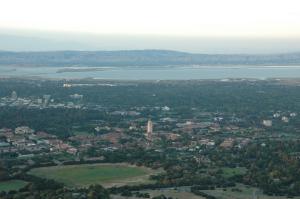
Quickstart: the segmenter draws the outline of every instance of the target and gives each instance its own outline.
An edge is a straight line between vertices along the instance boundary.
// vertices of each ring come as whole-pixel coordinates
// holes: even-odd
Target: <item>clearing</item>
[[[119,186],[126,185],[132,185],[146,183],[152,183],[149,179],[150,175],[156,174],[161,171],[156,171],[149,168],[136,166],[127,164],[83,164],[81,165],[69,165],[46,167],[36,168],[29,171],[29,174],[35,175],[41,177],[55,180],[61,182],[70,187],[82,187],[87,186],[93,184],[100,184],[105,187]]]

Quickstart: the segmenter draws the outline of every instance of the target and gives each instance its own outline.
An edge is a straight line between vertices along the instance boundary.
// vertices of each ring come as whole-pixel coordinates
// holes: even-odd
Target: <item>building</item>
[[[272,125],[272,121],[270,120],[263,120],[262,124],[267,127],[271,127]]]
[[[172,133],[169,133],[165,134],[165,135],[168,140],[175,141],[182,136],[180,134]]]
[[[288,123],[289,122],[289,118],[285,116],[284,116],[281,118],[283,122]]]
[[[162,111],[170,111],[170,108],[168,106],[164,106],[163,108],[162,106]]]
[[[38,104],[42,104],[43,103],[43,99],[39,98],[38,97],[37,102]]]
[[[220,145],[220,147],[227,149],[232,148],[234,144],[235,140],[231,138],[227,138],[229,139],[225,139]]]
[[[210,146],[215,146],[215,142],[213,140],[207,139],[202,139],[197,142],[201,145]]]
[[[71,88],[73,86],[70,84],[63,84],[63,87],[66,88]]]
[[[297,113],[293,113],[295,112],[291,113],[290,112],[290,117],[296,117],[297,115]]]
[[[77,94],[72,94],[74,95],[70,95],[70,98],[77,100],[82,100],[83,99],[83,95]]]
[[[274,119],[275,118],[279,118],[281,115],[278,113],[274,113],[276,114],[273,114]]]
[[[34,133],[34,130],[26,126],[20,126],[22,127],[17,127],[15,130],[15,134],[20,134],[18,135],[22,134],[20,135],[26,134],[30,134]]]

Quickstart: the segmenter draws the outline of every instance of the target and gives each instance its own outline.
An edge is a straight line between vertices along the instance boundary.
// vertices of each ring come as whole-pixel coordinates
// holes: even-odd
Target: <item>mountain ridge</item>
[[[107,51],[79,51],[73,50],[51,51],[0,51],[0,65],[11,66],[59,66],[63,67],[78,66],[113,66],[117,67],[136,66],[163,66],[170,65],[174,66],[191,65],[207,65],[211,66],[224,65],[300,65],[300,52],[269,54],[205,54],[189,53],[180,51],[153,49],[146,49],[144,50],[129,50]]]

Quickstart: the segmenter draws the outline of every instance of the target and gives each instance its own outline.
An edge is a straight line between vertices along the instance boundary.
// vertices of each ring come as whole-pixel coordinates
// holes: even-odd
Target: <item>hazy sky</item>
[[[300,34],[300,0],[1,0],[0,13],[0,26],[4,28],[23,28],[62,31],[74,31],[98,33],[141,34],[151,34],[213,36],[273,36],[271,37],[280,36],[285,37],[295,36]]]
[[[278,45],[275,47],[280,48],[279,42],[284,44],[285,49],[290,44],[283,41],[286,40],[295,45],[294,38],[298,43],[300,36],[300,0],[0,0],[0,29],[11,30],[9,29],[22,30],[34,30],[54,32],[92,33],[94,35],[105,35],[140,36],[144,35],[165,38],[169,37],[172,38],[180,37],[182,41],[185,38],[198,38],[198,41],[204,41],[208,36],[213,43],[214,38],[218,39],[231,38],[227,41],[233,41],[232,38],[238,37],[237,43],[242,39],[250,41],[254,39],[261,42],[265,37],[269,46],[263,46],[261,50],[265,48],[273,49],[271,39],[276,40]],[[177,46],[182,45],[182,49],[189,48],[182,42],[177,44]],[[197,45],[191,41],[189,45],[193,45],[197,52]],[[207,41],[204,45],[211,47]],[[146,44],[144,48],[149,48]],[[43,38],[42,33],[39,37]],[[167,46],[164,48],[173,48]]]

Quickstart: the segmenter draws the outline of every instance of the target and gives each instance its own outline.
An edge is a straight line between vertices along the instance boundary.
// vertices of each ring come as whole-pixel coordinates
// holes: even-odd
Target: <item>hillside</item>
[[[211,66],[220,65],[300,65],[300,53],[280,54],[257,55],[235,54],[230,55],[226,54],[194,54],[174,51],[160,50],[131,50],[127,51],[60,51],[38,52],[16,52],[0,51],[0,65],[11,66],[60,66],[64,67],[73,66],[117,66],[121,67],[130,66],[147,66],[186,65],[213,65]]]

